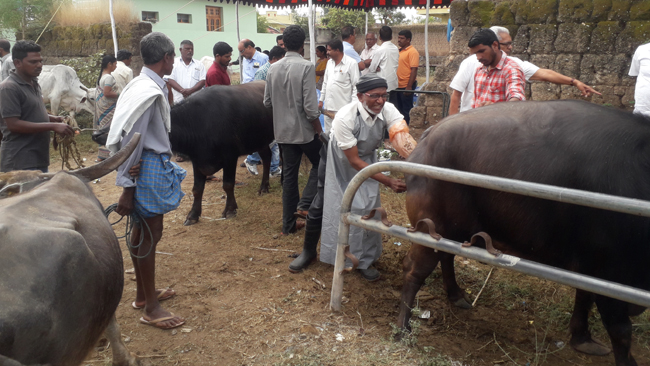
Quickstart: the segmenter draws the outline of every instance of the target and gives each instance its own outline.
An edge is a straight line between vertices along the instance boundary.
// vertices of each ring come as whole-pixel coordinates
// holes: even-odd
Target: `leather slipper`
[[[171,316],[150,320],[148,320],[143,317],[141,317],[139,321],[143,324],[155,327],[159,329],[167,330],[168,329],[172,329],[181,326],[185,324],[185,320],[176,325],[168,327],[162,326],[157,325],[161,323],[163,323],[162,322],[176,318],[173,313],[169,313],[171,314]]]
[[[162,301],[167,300],[175,296],[175,292],[174,290],[170,288],[165,288],[167,289],[158,289],[155,291],[159,292],[158,295],[158,301]],[[132,303],[132,307],[137,310],[144,308],[144,304],[143,306],[138,306],[134,300]]]

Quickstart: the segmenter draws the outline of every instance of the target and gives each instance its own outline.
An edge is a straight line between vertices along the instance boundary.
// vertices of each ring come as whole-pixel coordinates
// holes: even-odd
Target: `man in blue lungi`
[[[187,172],[170,160],[172,153],[168,135],[170,131],[170,109],[168,101],[168,90],[162,77],[172,73],[175,55],[173,42],[163,33],[154,32],[145,36],[140,42],[141,54],[145,64],[139,76],[131,81],[120,95],[106,145],[113,153],[119,150],[120,146],[127,144],[136,132],[141,134],[140,142],[128,160],[121,165],[117,173],[116,185],[123,187],[123,192],[118,202],[117,213],[121,215],[127,215],[135,211],[149,226],[152,236],[145,229],[144,242],[138,246],[141,234],[139,226],[135,225],[131,235],[133,248],[131,252],[136,276],[137,286],[136,300],[131,305],[137,309],[144,308],[144,313],[139,322],[163,329],[171,329],[184,324],[185,320],[162,308],[159,302],[174,296],[175,292],[171,289],[155,289],[155,260],[156,246],[162,236],[163,228],[163,215],[177,208],[184,194],[181,190],[181,183]],[[140,162],[140,171],[137,177],[132,176],[128,170]]]

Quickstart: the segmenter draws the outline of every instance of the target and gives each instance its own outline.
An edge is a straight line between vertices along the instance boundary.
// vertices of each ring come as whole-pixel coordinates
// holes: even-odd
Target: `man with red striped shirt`
[[[507,55],[500,49],[498,38],[492,30],[488,29],[481,29],[474,34],[470,39],[468,45],[471,54],[475,54],[477,59],[484,65],[477,70],[475,75],[473,108],[480,107],[500,102],[511,101],[521,101],[525,100],[524,88],[525,79],[523,71],[515,61],[508,59]]]

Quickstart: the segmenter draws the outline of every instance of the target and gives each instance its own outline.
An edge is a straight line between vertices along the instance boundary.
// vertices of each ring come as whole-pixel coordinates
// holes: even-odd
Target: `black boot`
[[[315,220],[307,219],[303,249],[302,253],[297,258],[293,260],[289,266],[289,271],[293,273],[298,273],[309,266],[317,257],[317,246],[320,238],[322,223]]]

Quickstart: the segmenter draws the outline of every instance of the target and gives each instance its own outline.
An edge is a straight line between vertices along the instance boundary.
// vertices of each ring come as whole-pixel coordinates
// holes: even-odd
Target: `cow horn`
[[[80,85],[80,88],[86,92],[90,91],[89,90],[88,88],[83,85]]]
[[[140,134],[136,133],[126,146],[122,147],[116,154],[97,164],[90,167],[73,171],[70,173],[84,180],[91,181],[100,178],[115,170],[126,161],[135,149],[141,138]]]

